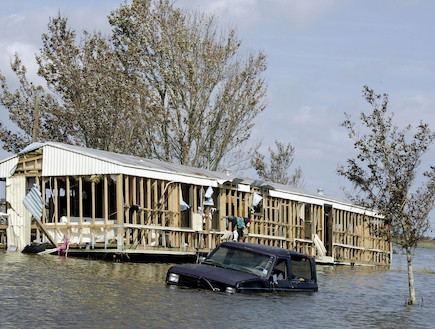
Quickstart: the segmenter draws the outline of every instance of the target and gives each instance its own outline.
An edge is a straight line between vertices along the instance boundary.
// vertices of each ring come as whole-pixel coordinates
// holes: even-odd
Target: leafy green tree
[[[416,186],[420,178],[418,174],[423,156],[429,149],[435,138],[434,134],[425,123],[421,122],[414,131],[410,125],[400,129],[393,124],[393,114],[388,114],[388,94],[376,94],[365,85],[362,95],[372,108],[372,112],[368,114],[360,113],[360,125],[356,125],[347,114],[342,126],[347,129],[349,137],[353,142],[358,154],[355,158],[349,158],[346,165],[338,167],[338,174],[347,178],[352,184],[356,192],[348,195],[350,199],[356,203],[374,210],[378,215],[382,216],[386,224],[384,230],[373,228],[374,232],[389,240],[394,239],[406,251],[409,283],[409,304],[416,304],[416,299],[412,261],[413,255],[413,249],[430,226],[428,217],[435,204],[435,166],[423,173],[423,182],[420,186]]]
[[[304,187],[304,181],[301,167],[296,168],[293,174],[289,175],[289,169],[294,161],[295,148],[289,143],[285,145],[275,139],[276,152],[270,147],[268,148],[270,155],[270,164],[265,163],[265,155],[261,154],[256,149],[250,163],[256,170],[259,177],[267,181],[298,187]]]

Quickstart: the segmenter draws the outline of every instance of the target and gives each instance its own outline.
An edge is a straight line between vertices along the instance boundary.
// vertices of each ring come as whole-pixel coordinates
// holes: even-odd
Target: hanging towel
[[[252,204],[254,207],[258,205],[262,199],[262,196],[258,194],[255,192],[254,191]]]
[[[181,185],[179,185],[180,199],[180,211],[186,211],[184,210],[190,209],[191,206],[186,203],[183,199]]]

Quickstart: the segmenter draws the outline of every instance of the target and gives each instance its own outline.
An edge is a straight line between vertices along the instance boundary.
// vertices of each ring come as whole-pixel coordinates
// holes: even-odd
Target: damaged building
[[[21,251],[32,242],[49,243],[58,246],[67,241],[70,252],[112,255],[164,257],[192,256],[211,251],[223,240],[231,240],[265,244],[293,250],[311,255],[320,263],[372,265],[389,265],[391,257],[391,245],[385,238],[377,233],[384,225],[383,220],[368,210],[338,199],[285,185],[260,181],[224,173],[216,172],[132,156],[52,142],[31,144],[19,153],[0,162],[0,180],[4,200],[0,218],[0,247]]]

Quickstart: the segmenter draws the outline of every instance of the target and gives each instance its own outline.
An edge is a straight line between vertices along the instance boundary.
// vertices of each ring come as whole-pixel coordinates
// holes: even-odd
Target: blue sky
[[[362,87],[367,85],[378,93],[388,93],[390,98],[389,109],[395,113],[396,123],[400,126],[407,124],[416,125],[422,120],[435,129],[435,19],[435,1],[401,0],[370,1],[330,0],[186,0],[175,2],[180,7],[196,8],[203,11],[216,14],[224,28],[228,24],[236,25],[245,48],[262,50],[267,54],[269,66],[265,76],[269,85],[267,109],[257,118],[252,136],[253,142],[262,140],[263,152],[277,140],[292,143],[296,148],[295,165],[302,167],[306,183],[305,188],[312,191],[323,187],[325,194],[342,197],[341,188],[348,183],[336,174],[336,169],[354,151],[344,129],[339,126],[347,111],[355,120],[361,111],[371,110],[362,98]],[[12,1],[0,0],[0,71],[9,78],[14,79],[8,64],[14,53],[18,51],[29,71],[29,79],[41,83],[36,74],[35,54],[41,45],[41,34],[45,32],[49,17],[61,12],[69,18],[70,25],[77,30],[95,30],[108,31],[107,14],[120,5],[121,0],[87,1],[82,0],[68,1]],[[435,163],[435,146],[424,159],[423,169]],[[5,113],[1,110],[0,119],[4,121]],[[7,155],[4,151],[0,151],[0,159]]]

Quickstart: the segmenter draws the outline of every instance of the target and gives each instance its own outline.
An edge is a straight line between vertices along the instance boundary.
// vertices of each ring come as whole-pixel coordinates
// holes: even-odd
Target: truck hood
[[[187,275],[192,277],[205,278],[205,279],[223,283],[228,285],[235,286],[238,282],[243,281],[258,279],[262,280],[263,279],[253,274],[212,265],[202,264],[187,264],[185,265],[177,265],[170,268],[168,272],[177,273],[183,275]]]

